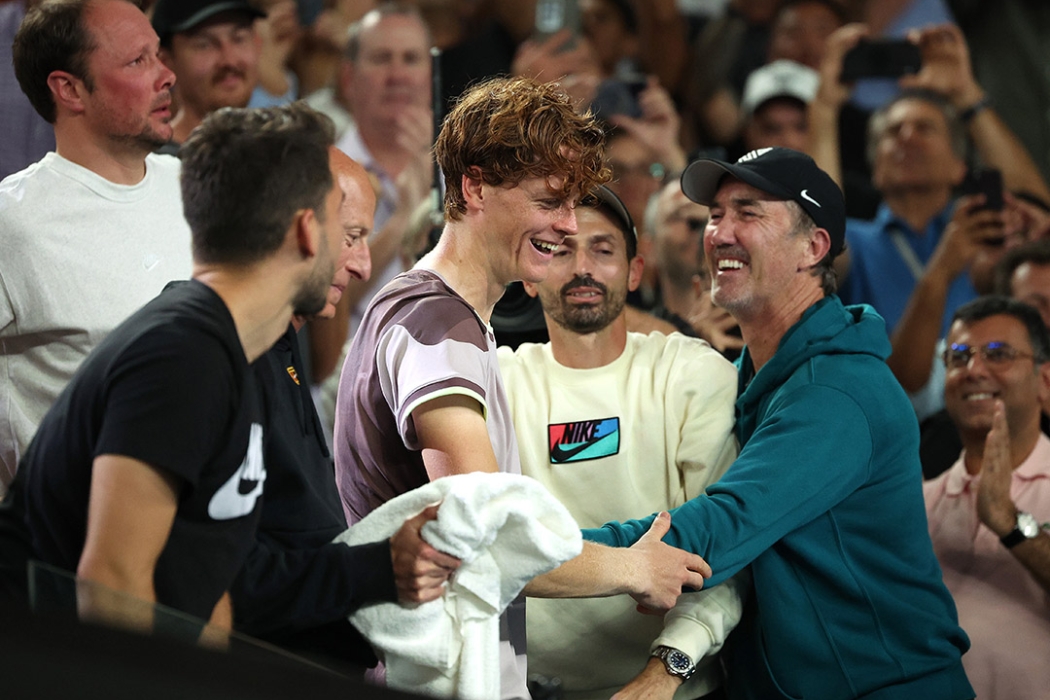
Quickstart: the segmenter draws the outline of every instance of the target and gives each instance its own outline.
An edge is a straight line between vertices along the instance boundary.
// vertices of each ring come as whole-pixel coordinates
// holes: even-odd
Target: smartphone
[[[1003,183],[1001,171],[994,168],[981,168],[969,171],[961,184],[960,190],[962,194],[975,194],[979,193],[985,195],[985,204],[979,208],[1000,211],[1004,208],[1003,191]]]
[[[605,79],[599,83],[595,96],[590,105],[591,110],[595,117],[606,120],[610,117],[616,115],[623,115],[637,119],[642,117],[642,112],[638,100],[641,89],[637,84],[615,79]]]
[[[325,0],[297,0],[298,14],[299,26],[306,27],[312,26],[318,17],[325,8]]]
[[[844,83],[852,82],[858,79],[870,77],[898,78],[904,75],[917,73],[921,67],[921,55],[919,47],[904,39],[890,40],[861,41],[847,52],[843,60],[840,81]]]
[[[580,14],[577,0],[537,0],[536,6],[533,38],[536,42],[541,42],[563,29],[569,29],[574,38],[561,47],[563,50],[574,48],[575,44],[575,38],[580,34]]]

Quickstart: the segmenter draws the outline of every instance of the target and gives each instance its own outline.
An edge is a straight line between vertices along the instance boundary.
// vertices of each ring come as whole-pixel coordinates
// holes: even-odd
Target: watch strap
[[[1040,531],[1039,524],[1031,514],[1022,511],[1018,511],[1016,525],[1014,529],[1006,535],[1000,538],[1001,543],[1007,548],[1012,548],[1028,539],[1036,538]]]
[[[1008,549],[1012,548],[1028,539],[1022,530],[1015,527],[1012,531],[1000,538],[1001,543]]]

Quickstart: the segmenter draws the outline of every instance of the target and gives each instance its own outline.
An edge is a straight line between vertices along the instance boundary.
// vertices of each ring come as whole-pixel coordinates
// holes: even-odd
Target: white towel
[[[499,630],[498,617],[531,579],[578,555],[583,548],[579,527],[563,505],[534,480],[520,475],[475,473],[442,478],[387,502],[335,539],[351,545],[377,541],[391,536],[410,518],[432,504],[440,502],[437,519],[423,525],[422,538],[437,549],[463,560],[440,599],[413,607],[386,602],[361,608],[349,617],[356,628],[367,637],[384,661],[388,686],[398,689],[466,700],[493,700],[500,697]]]

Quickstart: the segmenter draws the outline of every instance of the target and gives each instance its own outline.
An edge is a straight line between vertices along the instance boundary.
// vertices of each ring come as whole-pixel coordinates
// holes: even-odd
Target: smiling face
[[[239,12],[221,13],[186,32],[172,35],[170,48],[164,52],[165,59],[179,78],[178,94],[182,104],[196,116],[201,117],[221,107],[245,107],[258,80],[258,66],[261,50],[261,41],[254,29],[252,17]]]
[[[145,15],[131,3],[114,0],[103,0],[89,5],[84,16],[85,26],[96,46],[87,58],[87,82],[93,89],[83,91],[84,119],[93,133],[112,142],[128,144],[148,152],[171,139],[171,90],[176,77],[159,59],[159,40]]]
[[[1032,358],[1033,348],[1025,326],[1020,320],[1009,315],[1000,314],[974,321],[957,320],[952,326],[946,340],[948,346],[961,345],[977,348],[993,343],[1003,343],[1025,355],[1004,363],[990,363],[978,353],[972,357],[966,366],[947,369],[945,381],[945,407],[963,438],[982,439],[991,426],[995,398],[1004,401],[1007,420],[1012,436],[1038,429],[1041,402],[1047,395],[1047,372],[1044,366],[1036,365]]]
[[[532,295],[539,295],[544,312],[559,326],[579,334],[593,333],[602,330],[614,321],[623,311],[628,291],[638,288],[642,267],[640,258],[628,259],[625,235],[614,220],[600,209],[588,207],[578,207],[576,213],[578,231],[575,236],[566,239],[555,254],[548,277],[540,284],[526,284],[526,290]]]
[[[471,188],[480,195],[480,227],[489,237],[486,252],[490,278],[503,285],[518,281],[538,283],[546,278],[555,252],[567,237],[575,234],[577,230],[575,199],[568,199],[556,193],[559,179],[550,177],[550,186],[545,178],[528,178],[515,185],[491,185],[466,178]]]
[[[710,219],[704,234],[704,251],[712,279],[712,299],[740,321],[760,317],[776,305],[777,301],[792,296],[802,284],[813,283],[814,277],[805,269],[813,263],[807,260],[808,241],[806,237],[790,235],[795,225],[793,215],[785,202],[771,199],[769,195],[740,181],[727,177],[719,187],[710,210]]]

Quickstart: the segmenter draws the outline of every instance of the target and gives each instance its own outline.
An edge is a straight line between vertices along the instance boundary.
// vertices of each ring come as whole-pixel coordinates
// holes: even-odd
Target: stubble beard
[[[325,259],[319,260],[293,300],[293,314],[300,316],[309,317],[316,315],[324,309],[328,300],[328,292],[333,280],[335,271],[335,263],[326,255]]]

